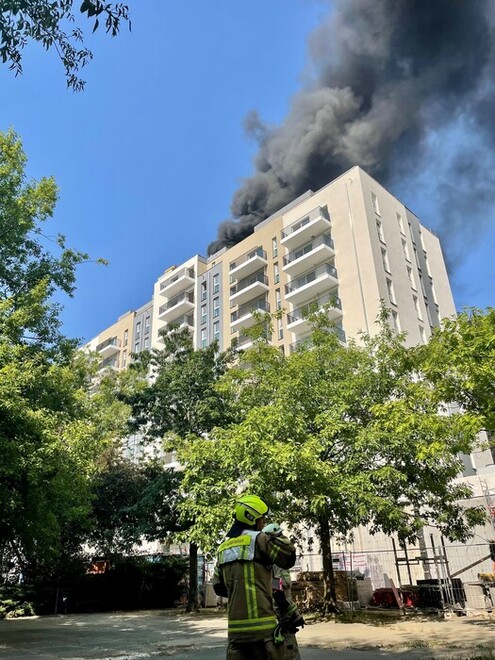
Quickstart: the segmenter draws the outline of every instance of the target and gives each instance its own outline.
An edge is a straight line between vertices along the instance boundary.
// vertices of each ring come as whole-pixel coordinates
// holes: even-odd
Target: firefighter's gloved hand
[[[296,628],[296,632],[297,632],[299,628],[304,628],[305,624],[305,621],[303,617],[300,613],[296,613],[299,615],[292,621],[292,625]]]
[[[290,633],[294,634],[298,632],[299,628],[304,628],[305,622],[303,616],[296,610],[291,616],[284,618],[281,622],[281,627],[284,633]]]
[[[279,525],[275,523],[273,523],[266,525],[262,530],[262,532],[266,533],[276,537],[281,536],[283,531],[280,525]]]

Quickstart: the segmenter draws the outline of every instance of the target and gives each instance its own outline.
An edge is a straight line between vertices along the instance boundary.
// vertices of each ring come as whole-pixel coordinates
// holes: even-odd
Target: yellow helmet
[[[258,519],[266,515],[269,507],[262,499],[254,495],[243,495],[236,501],[235,512],[235,519],[240,522],[248,525],[253,526]]]

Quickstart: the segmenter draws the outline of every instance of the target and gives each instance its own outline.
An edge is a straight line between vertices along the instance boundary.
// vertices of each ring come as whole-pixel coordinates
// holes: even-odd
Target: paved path
[[[223,660],[225,656],[226,634],[226,620],[224,616],[204,615],[184,615],[173,612],[154,612],[52,616],[0,621],[0,657],[16,660],[50,659],[79,660],[148,660],[171,657],[177,660]],[[303,660],[370,660],[374,658],[388,660],[402,660],[408,658],[439,658],[461,660],[481,654],[481,648],[495,648],[495,622],[490,620],[456,619],[448,621],[418,621],[402,620],[381,625],[324,622],[307,626],[298,636]]]

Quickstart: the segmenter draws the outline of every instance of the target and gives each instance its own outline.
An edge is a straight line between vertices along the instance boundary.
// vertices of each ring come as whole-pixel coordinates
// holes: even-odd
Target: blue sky
[[[150,300],[154,281],[170,265],[181,262],[196,253],[205,254],[208,243],[216,237],[218,223],[229,216],[230,199],[241,178],[250,174],[255,146],[245,139],[241,122],[249,110],[256,109],[265,120],[279,123],[287,112],[291,96],[300,88],[305,64],[307,36],[328,8],[320,3],[301,0],[251,0],[248,4],[219,0],[212,3],[188,0],[178,3],[150,0],[129,3],[132,11],[132,33],[124,29],[115,40],[99,33],[86,40],[95,57],[82,73],[87,82],[85,92],[76,94],[66,89],[63,69],[55,54],[32,45],[24,52],[24,76],[15,78],[6,66],[0,66],[0,130],[12,127],[20,134],[29,159],[28,176],[54,175],[60,188],[60,201],[49,231],[65,233],[71,246],[109,260],[109,267],[86,264],[79,268],[77,292],[73,300],[64,300],[63,327],[68,335],[89,339],[128,311]],[[495,227],[492,222],[484,241],[467,247],[452,280],[457,307],[493,305]],[[406,191],[404,202],[434,227],[434,218],[429,218],[428,198],[423,195],[416,202],[414,191]]]

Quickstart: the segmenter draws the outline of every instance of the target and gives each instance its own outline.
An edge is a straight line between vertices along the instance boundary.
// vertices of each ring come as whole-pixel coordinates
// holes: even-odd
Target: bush
[[[179,557],[161,557],[156,561],[149,561],[141,557],[120,558],[113,561],[110,569],[104,574],[87,574],[83,563],[62,575],[42,578],[34,584],[28,586],[24,585],[0,588],[0,618],[10,618],[35,614],[44,614],[143,609],[173,608],[182,594],[184,577],[187,573],[187,560]]]
[[[31,616],[35,614],[33,603],[25,599],[27,595],[21,587],[4,587],[0,589],[0,619],[8,619],[26,616]]]

